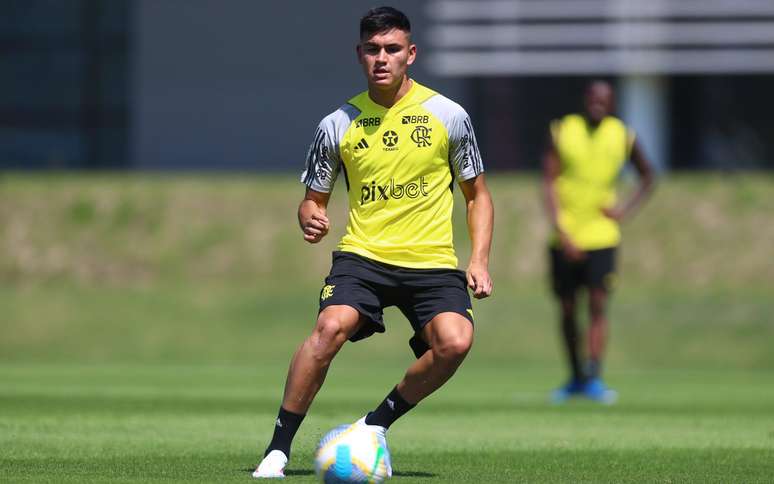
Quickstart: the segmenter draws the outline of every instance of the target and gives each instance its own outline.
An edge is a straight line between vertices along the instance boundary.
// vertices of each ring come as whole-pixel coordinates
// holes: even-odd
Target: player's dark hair
[[[609,88],[614,89],[614,83],[612,79],[600,77],[595,77],[597,78],[592,78],[588,80],[585,84],[584,89],[584,94],[588,92],[593,86],[598,85],[607,85]]]
[[[410,34],[411,30],[410,22],[407,16],[402,12],[392,7],[386,6],[371,9],[360,19],[360,39],[362,40],[375,34],[385,32],[394,29],[400,30]]]

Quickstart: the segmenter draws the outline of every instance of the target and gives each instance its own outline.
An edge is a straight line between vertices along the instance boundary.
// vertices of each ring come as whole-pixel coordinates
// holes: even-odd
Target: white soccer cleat
[[[392,478],[391,456],[386,441],[386,436],[387,428],[376,425],[370,425],[365,422],[366,417],[364,416],[354,423],[355,425],[361,426],[375,433],[378,441],[385,451],[385,462],[387,470],[387,477]]]
[[[289,458],[280,450],[273,450],[267,454],[257,468],[252,474],[252,478],[285,478],[284,470]]]

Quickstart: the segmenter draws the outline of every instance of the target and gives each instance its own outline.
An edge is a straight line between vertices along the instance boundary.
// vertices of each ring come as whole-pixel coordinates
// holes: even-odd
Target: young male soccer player
[[[550,261],[553,289],[560,305],[562,332],[572,376],[566,384],[553,392],[553,401],[559,403],[572,396],[580,395],[605,403],[614,403],[618,394],[606,386],[601,378],[601,366],[608,326],[606,312],[608,297],[614,280],[616,251],[621,239],[618,223],[633,212],[651,190],[653,183],[652,169],[632,131],[611,114],[614,109],[614,91],[608,82],[596,81],[588,84],[585,95],[585,113],[572,114],[551,123],[549,145],[544,157],[544,195],[554,233],[550,247]],[[576,316],[577,290],[586,287],[589,294],[590,324],[588,330],[588,359],[584,365]],[[639,186],[626,202],[617,205],[615,183],[624,162],[630,157],[639,176]]]
[[[467,287],[477,299],[489,296],[492,290],[488,261],[493,223],[493,208],[470,119],[462,107],[408,77],[407,69],[415,60],[416,48],[411,39],[409,19],[399,11],[386,6],[370,10],[361,20],[357,51],[369,88],[323,119],[312,143],[302,178],[307,190],[297,214],[305,241],[317,244],[328,232],[330,223],[325,211],[335,179],[343,177],[349,194],[349,221],[320,294],[320,309],[314,330],[296,351],[289,368],[284,394],[272,439],[253,477],[283,477],[292,440],[323,381],[332,359],[347,340],[355,341],[385,330],[382,308],[396,305],[411,323],[415,333],[410,343],[417,358],[399,383],[375,409],[357,422],[382,439],[392,423],[445,383],[465,358],[473,342],[473,314]],[[452,189],[457,181],[467,203],[467,219],[473,252],[466,272],[459,271],[452,241]]]

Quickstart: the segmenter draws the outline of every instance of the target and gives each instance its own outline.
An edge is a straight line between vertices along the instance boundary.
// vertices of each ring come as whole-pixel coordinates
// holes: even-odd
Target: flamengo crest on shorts
[[[335,287],[335,285],[325,285],[321,291],[320,300],[324,301],[333,295],[333,291]]]

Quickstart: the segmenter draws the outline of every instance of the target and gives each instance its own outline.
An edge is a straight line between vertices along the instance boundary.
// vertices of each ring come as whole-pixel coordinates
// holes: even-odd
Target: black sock
[[[601,361],[592,359],[588,361],[587,369],[587,373],[590,379],[599,378],[601,371]]]
[[[585,376],[581,362],[579,351],[579,338],[577,324],[574,317],[563,316],[562,321],[562,332],[570,366],[573,380],[578,381],[585,381]]]
[[[289,459],[290,455],[290,449],[292,441],[305,416],[305,415],[296,414],[288,411],[280,407],[272,439],[266,450],[264,457],[273,450],[281,450]]]
[[[396,386],[388,395],[375,410],[367,415],[365,421],[369,425],[378,425],[387,428],[399,418],[413,408],[416,405],[408,403],[398,392]]]

